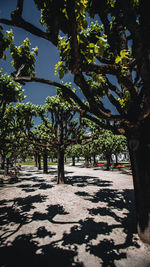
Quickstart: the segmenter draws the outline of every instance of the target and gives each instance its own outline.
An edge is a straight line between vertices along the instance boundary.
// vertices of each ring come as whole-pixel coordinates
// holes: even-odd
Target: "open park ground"
[[[55,166],[49,167],[49,174],[44,174],[36,168],[32,166],[23,166],[18,179],[14,179],[8,180],[8,177],[1,177],[0,198],[0,267],[68,267],[72,266],[83,267],[106,267],[110,266],[123,267],[150,267],[150,246],[142,243],[138,237],[136,227],[136,221],[132,177],[130,171],[125,169],[121,170],[106,171],[99,167],[92,167],[86,168],[81,165],[74,166],[66,165],[65,168],[66,184],[62,185],[56,185],[57,167]]]

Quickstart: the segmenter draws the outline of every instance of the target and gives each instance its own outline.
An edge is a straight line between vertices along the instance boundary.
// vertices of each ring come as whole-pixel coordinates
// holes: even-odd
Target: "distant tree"
[[[80,144],[76,144],[74,145],[68,146],[65,152],[65,154],[67,157],[71,157],[72,159],[72,166],[75,166],[75,158],[80,158],[78,157],[82,156],[82,146],[84,146]]]
[[[108,171],[110,168],[111,162],[111,158],[112,154],[116,154],[116,155],[124,151],[127,145],[127,142],[125,137],[120,135],[115,135],[110,131],[106,130],[99,136],[98,140],[98,144],[97,144],[100,150],[100,151],[105,157],[107,161],[107,165],[106,167]]]

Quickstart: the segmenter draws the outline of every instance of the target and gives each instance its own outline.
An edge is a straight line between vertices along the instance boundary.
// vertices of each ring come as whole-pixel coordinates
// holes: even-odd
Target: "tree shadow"
[[[97,177],[85,176],[67,176],[65,182],[66,180],[66,184],[69,184],[73,186],[83,187],[88,186],[94,186],[92,185],[102,187],[105,187],[103,186],[108,187],[112,185],[112,182],[110,181],[105,180],[101,180]]]
[[[76,192],[76,195],[83,197],[89,206],[88,200],[94,204],[99,204],[92,208],[87,208],[88,213],[86,218],[77,222],[65,221],[65,215],[69,214],[67,213],[62,205],[47,205],[43,212],[36,210],[38,203],[45,203],[49,195],[43,194],[29,195],[25,197],[17,197],[10,199],[0,201],[0,228],[4,233],[1,237],[1,241],[0,254],[2,255],[0,259],[0,266],[12,267],[13,266],[18,267],[22,266],[45,267],[68,267],[72,266],[83,267],[83,263],[75,261],[78,255],[78,248],[84,244],[87,252],[97,257],[103,261],[102,267],[115,266],[115,260],[119,260],[126,257],[126,249],[131,246],[138,247],[134,234],[136,233],[136,220],[133,190],[129,189],[123,190],[115,190],[108,187],[112,185],[112,182],[105,180],[101,180],[96,177],[84,176],[86,177],[76,176],[72,177],[67,177],[69,184],[84,187],[91,185],[100,186],[99,190],[93,195],[85,191]],[[57,234],[47,230],[42,224],[45,220],[49,223],[61,224],[72,224],[69,233],[64,232],[62,238],[45,245],[41,245],[40,240],[46,237],[51,237]],[[21,227],[35,221],[39,225],[34,234],[28,234],[18,235],[17,233]],[[30,190],[40,188],[41,179],[32,178],[27,178],[23,181],[36,181],[36,183],[15,185],[25,190]],[[125,239],[118,244],[111,235],[115,229],[124,232]],[[62,222],[55,219],[56,215],[64,215]],[[17,235],[14,240],[10,242],[6,241],[14,234]],[[105,222],[105,216],[110,217],[110,222]],[[16,224],[16,228],[11,228],[11,223]],[[98,221],[94,219],[98,217]],[[60,241],[62,245],[59,247]]]
[[[80,193],[93,203],[107,203],[107,206],[89,209],[88,208],[89,213],[92,217],[80,222],[79,221],[80,225],[73,226],[69,234],[64,233],[63,240],[63,245],[67,246],[75,244],[78,245],[86,244],[86,251],[95,256],[99,258],[103,261],[102,266],[105,267],[109,266],[114,267],[116,266],[114,262],[115,260],[119,260],[126,257],[126,249],[130,247],[130,246],[140,248],[134,236],[137,233],[136,224],[135,206],[134,201],[133,190],[128,189],[121,191],[110,189],[104,189],[100,190],[93,196],[89,194]],[[117,239],[118,242],[110,236],[115,229],[117,230],[120,229],[124,233],[125,239],[124,241],[120,241],[118,235]],[[110,223],[113,217],[113,221],[110,224],[104,221],[96,222],[94,220],[97,215],[102,217],[110,216]],[[118,211],[123,211],[124,216],[120,213]],[[97,243],[95,246],[95,241],[97,238]],[[94,244],[91,242],[94,241]]]
[[[39,183],[31,185],[30,183],[28,184],[21,184],[16,187],[21,188],[22,188],[22,191],[29,192],[33,192],[37,190],[35,189],[46,190],[52,188],[53,186],[44,182],[45,183],[41,182],[43,183]]]
[[[41,226],[43,221],[48,221],[52,223],[59,224],[68,223],[70,222],[64,222],[54,221],[54,217],[57,215],[64,215],[68,214],[65,210],[62,205],[49,205],[43,213],[34,211],[35,207],[34,204],[45,202],[47,196],[41,195],[37,195],[33,196],[29,196],[24,198],[19,197],[12,200],[4,200],[0,201],[0,204],[4,206],[0,208],[0,229],[5,231],[1,236],[0,259],[0,266],[12,267],[13,266],[17,267],[24,266],[42,267],[41,266],[47,267],[51,266],[58,267],[62,266],[63,267],[70,266],[83,267],[83,263],[73,260],[78,254],[77,250],[69,250],[65,248],[60,248],[56,242],[52,242],[46,245],[41,245],[41,243],[37,241],[47,237],[51,238],[55,233],[47,230],[45,226]],[[7,238],[17,233],[21,227],[35,221],[39,221],[40,228],[39,226],[34,234],[29,234],[17,235],[11,243]],[[16,223],[16,229],[12,231],[10,224]]]
[[[60,248],[52,244],[51,244],[40,246],[38,242],[33,239],[36,237],[41,237],[41,231],[40,227],[37,231],[36,235],[33,236],[32,234],[24,235],[17,236],[13,242],[12,241],[11,245],[0,248],[0,252],[1,256],[0,262],[1,266],[5,266],[10,267],[14,266],[17,267],[25,267],[29,266],[36,267],[50,267],[48,266],[55,267],[69,267],[73,266],[78,267],[83,267],[83,264],[80,262],[75,262],[73,258],[77,255],[77,251],[74,251],[66,249]],[[45,232],[46,235],[51,235],[50,231],[49,233]]]

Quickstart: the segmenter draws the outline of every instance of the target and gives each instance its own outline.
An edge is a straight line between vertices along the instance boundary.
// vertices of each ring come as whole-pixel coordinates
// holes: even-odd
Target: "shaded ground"
[[[106,267],[110,266],[129,267],[150,267],[150,247],[142,243],[137,236],[136,228],[132,178],[130,174],[119,171],[106,172],[98,168],[89,168],[65,166],[67,180],[65,185],[56,185],[56,178],[57,172],[55,167],[49,168],[49,175],[44,175],[34,167],[24,167],[20,174],[19,179],[10,181],[4,180],[0,187],[0,267],[64,267],[75,266],[96,267],[101,266]]]

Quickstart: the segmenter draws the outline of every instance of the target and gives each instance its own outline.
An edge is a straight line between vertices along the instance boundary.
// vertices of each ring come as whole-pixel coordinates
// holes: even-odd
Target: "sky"
[[[35,66],[36,76],[59,82],[60,82],[59,77],[54,74],[54,68],[59,59],[59,53],[55,46],[46,40],[33,35],[29,33],[22,29],[16,27],[8,26],[3,24],[3,29],[8,30],[13,29],[15,40],[14,38],[15,45],[20,45],[27,36],[30,40],[31,46],[29,47],[33,48],[37,46],[39,48]],[[31,82],[33,83],[27,83],[23,88],[25,91],[26,98],[25,102],[31,101],[34,104],[44,104],[46,96],[51,96],[56,94],[55,87],[50,86]],[[36,8],[33,0],[24,0],[24,7],[23,18],[28,21],[32,23],[42,29],[42,27],[38,20],[40,19],[40,12]],[[10,12],[16,8],[17,0],[0,0],[0,18],[9,18]],[[11,56],[7,55],[7,61],[1,60],[1,68],[3,68],[3,72],[9,73],[12,71],[11,62]],[[73,81],[72,75],[68,75],[64,81]]]
[[[29,39],[31,44],[31,48],[38,46],[39,50],[38,51],[38,55],[36,58],[36,64],[35,66],[36,76],[59,82],[60,82],[59,77],[54,74],[54,68],[55,64],[59,61],[59,53],[56,47],[52,44],[46,40],[33,35],[29,33],[22,29],[16,27],[8,26],[3,24],[3,29],[8,30],[13,29],[14,34],[15,38],[14,41],[16,45],[20,45],[27,36]],[[27,83],[23,88],[25,91],[26,98],[23,102],[31,102],[34,104],[43,105],[47,96],[56,95],[56,91],[55,87],[50,86],[31,82],[33,83]],[[26,20],[42,29],[43,29],[39,21],[40,17],[40,13],[36,8],[33,0],[24,0],[23,18]],[[0,0],[0,17],[9,19],[11,11],[16,9],[17,0]],[[11,58],[8,54],[7,61],[0,60],[0,67],[3,68],[3,72],[11,73],[12,71],[11,62]],[[65,82],[73,82],[73,78],[71,74],[69,74],[62,80]],[[107,104],[107,108],[110,108],[110,104]],[[115,113],[115,109],[111,108],[114,113]],[[81,93],[79,93],[80,97],[83,97]],[[74,83],[72,87],[75,87]]]

